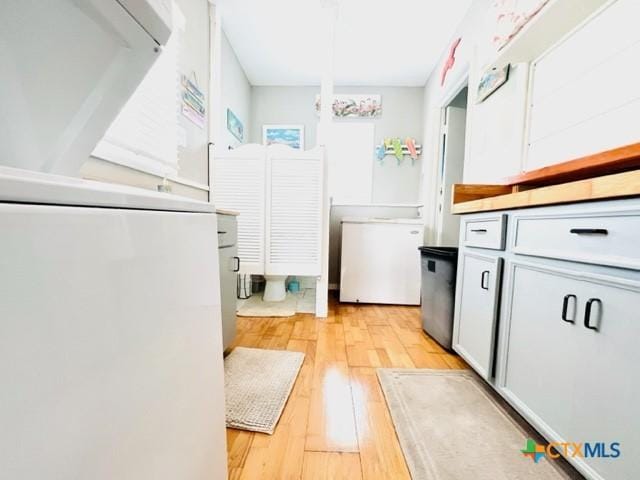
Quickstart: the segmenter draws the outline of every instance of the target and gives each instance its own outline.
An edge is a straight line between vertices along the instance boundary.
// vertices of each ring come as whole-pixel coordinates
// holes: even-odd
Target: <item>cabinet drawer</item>
[[[577,261],[578,262],[640,270],[640,249],[637,244],[640,239],[640,209],[635,211],[610,213],[580,213],[564,215],[514,216],[515,228],[513,251],[518,254]]]
[[[504,250],[504,243],[506,227],[506,215],[488,216],[466,218],[463,219],[463,238],[462,242],[464,246],[500,250]]]
[[[235,216],[222,214],[217,214],[218,228],[218,244],[219,248],[227,247],[235,245],[237,241],[237,221]]]

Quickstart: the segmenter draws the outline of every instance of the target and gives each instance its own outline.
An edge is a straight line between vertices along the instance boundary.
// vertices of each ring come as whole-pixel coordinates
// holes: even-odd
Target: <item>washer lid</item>
[[[170,16],[167,0],[1,0],[0,5],[0,139],[0,165],[36,171],[75,176],[111,123],[145,75],[159,54],[160,46],[168,39],[171,28],[167,20]]]

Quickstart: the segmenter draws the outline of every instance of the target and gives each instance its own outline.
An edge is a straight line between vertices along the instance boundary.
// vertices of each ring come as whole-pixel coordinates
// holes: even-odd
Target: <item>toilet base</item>
[[[286,288],[285,284],[287,276],[285,275],[277,275],[273,276],[269,275],[270,276],[265,276],[266,283],[263,298],[264,302],[278,302],[283,301],[286,297]]]

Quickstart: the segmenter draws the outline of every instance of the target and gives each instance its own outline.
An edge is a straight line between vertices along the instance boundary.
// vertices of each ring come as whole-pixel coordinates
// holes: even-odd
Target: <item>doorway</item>
[[[457,246],[459,238],[460,217],[451,213],[451,202],[453,185],[463,181],[463,177],[465,150],[467,104],[468,88],[466,82],[441,109],[441,119],[439,140],[440,144],[437,173],[436,190],[435,237],[438,246]]]

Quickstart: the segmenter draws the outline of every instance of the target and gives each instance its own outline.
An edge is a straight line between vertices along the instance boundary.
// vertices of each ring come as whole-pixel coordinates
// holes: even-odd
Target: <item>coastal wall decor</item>
[[[368,118],[380,116],[382,112],[381,95],[357,94],[336,94],[333,99],[332,108],[334,117],[340,118],[351,117],[363,117]],[[316,95],[315,105],[317,114],[320,115],[320,95]]]
[[[243,142],[244,134],[244,127],[242,123],[238,117],[229,109],[227,109],[226,122],[227,120],[227,129],[238,141]]]
[[[304,125],[263,125],[263,145],[281,144],[295,149],[304,150]]]
[[[481,78],[478,86],[476,103],[480,103],[482,102],[507,82],[510,69],[510,64],[506,64],[504,67],[500,68],[493,67],[485,72]]]

